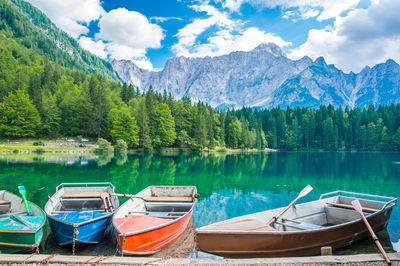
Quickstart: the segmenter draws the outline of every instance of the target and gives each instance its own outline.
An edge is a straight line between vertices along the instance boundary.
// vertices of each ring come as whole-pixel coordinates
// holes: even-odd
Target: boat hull
[[[192,216],[192,210],[184,217],[174,222],[153,230],[148,231],[131,235],[125,235],[117,232],[117,241],[121,254],[130,255],[148,255],[153,254],[159,251],[163,248],[172,243],[176,240],[183,234],[186,229],[189,222]]]
[[[4,232],[4,230],[1,230],[0,235],[0,253],[7,254],[15,253],[20,252],[27,252],[38,248],[43,238],[43,229],[36,231],[14,231]]]
[[[51,216],[48,216],[49,222],[53,233],[58,245],[64,246],[65,245],[72,244],[73,241],[75,228],[77,230],[75,238],[75,244],[81,243],[88,244],[96,244],[100,242],[103,238],[107,229],[111,222],[111,216],[109,216],[82,224],[74,224],[66,222],[61,220],[55,219]]]
[[[282,232],[276,231],[269,231],[259,232],[221,231],[217,232],[204,230],[198,230],[197,235],[197,245],[200,250],[225,257],[237,258],[252,257],[280,257],[309,256],[321,254],[321,247],[326,246],[331,246],[333,250],[344,247],[369,236],[369,232],[361,219],[340,225],[315,230]],[[381,231],[387,226],[391,213],[393,207],[389,207],[373,214],[366,218],[375,232]]]
[[[30,216],[27,215],[25,206],[22,198],[14,194],[4,190],[0,190],[0,199],[4,201],[8,201],[9,203],[7,208],[1,210],[0,219],[0,253],[7,253],[26,252],[38,248],[43,238],[43,227],[46,220],[46,216],[42,209],[32,202],[28,202],[30,209]]]

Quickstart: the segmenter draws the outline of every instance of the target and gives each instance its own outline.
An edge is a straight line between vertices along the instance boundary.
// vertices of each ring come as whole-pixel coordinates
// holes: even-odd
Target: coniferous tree
[[[130,115],[130,111],[125,106],[119,110],[115,109],[111,110],[111,114],[113,122],[112,123],[111,137],[112,137],[114,141],[120,140],[124,140],[129,147],[135,147],[139,145],[139,135],[138,137],[139,129],[137,125],[135,118]]]
[[[5,97],[2,103],[0,103],[0,135],[4,137],[20,138],[21,137],[29,137],[37,135],[41,127],[41,122],[39,114],[37,110],[30,100],[28,96],[21,90],[19,89],[14,92],[10,92],[8,96]]]
[[[161,145],[166,146],[168,146],[173,145],[176,139],[175,124],[174,118],[173,118],[170,110],[167,104],[163,103],[162,103],[158,105],[154,112],[155,131],[155,135],[158,136],[161,142]]]

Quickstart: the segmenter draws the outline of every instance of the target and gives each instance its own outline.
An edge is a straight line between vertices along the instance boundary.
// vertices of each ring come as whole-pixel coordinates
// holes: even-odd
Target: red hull
[[[120,232],[117,231],[117,243],[122,254],[133,255],[146,255],[153,254],[159,251],[179,238],[186,229],[189,222],[192,216],[192,209],[187,215],[170,223],[171,219],[156,218],[145,216],[136,216],[141,218],[135,221],[135,217],[123,218],[119,218],[114,221],[116,226],[121,225],[119,229]],[[133,227],[138,231],[142,231],[141,233],[135,233],[128,236],[128,232],[132,232]],[[157,228],[147,231],[143,231],[147,227],[151,227],[155,225]],[[162,220],[165,220],[164,224]]]

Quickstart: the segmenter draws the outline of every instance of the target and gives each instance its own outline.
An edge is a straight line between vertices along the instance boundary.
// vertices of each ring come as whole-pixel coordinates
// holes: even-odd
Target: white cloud
[[[150,61],[146,57],[147,48],[161,48],[161,41],[164,37],[163,29],[156,24],[152,24],[144,15],[135,11],[129,11],[124,8],[119,8],[110,11],[101,17],[98,24],[99,28],[99,32],[95,34],[95,41],[86,37],[81,37],[79,41],[82,47],[90,51],[103,58],[108,56],[117,59],[130,59],[139,63],[138,64],[147,69],[152,68]]]
[[[132,60],[137,66],[143,69],[150,70],[156,70],[154,69],[152,64],[148,58],[143,58],[141,59]]]
[[[152,20],[153,20],[157,22],[161,23],[171,20],[175,20],[182,21],[183,19],[179,17],[162,17],[154,16],[149,19]]]
[[[82,36],[78,41],[79,45],[84,49],[98,56],[103,59],[106,59],[107,57],[106,45],[105,45],[103,41],[99,40],[97,41],[93,41],[92,39],[85,36]]]
[[[195,5],[191,7],[198,12],[207,12],[208,18],[198,18],[178,31],[176,35],[178,42],[172,48],[173,52],[178,56],[194,57],[215,56],[226,54],[235,51],[248,51],[254,48],[261,43],[266,42],[273,42],[282,47],[291,44],[279,37],[254,27],[245,29],[243,21],[230,19],[228,13],[219,11],[215,8],[209,5]],[[208,37],[206,41],[199,42],[199,36],[212,27],[217,27],[216,31]]]
[[[102,8],[100,0],[50,0],[27,0],[32,4],[38,8],[43,12],[60,28],[73,37],[76,38],[83,34],[87,34],[89,30],[87,26],[90,22],[98,19],[101,15],[105,13],[104,9]]]
[[[159,25],[150,23],[144,15],[135,11],[129,11],[124,8],[119,8],[110,11],[101,17],[99,24],[100,31],[96,35],[96,39],[101,39],[105,41],[112,42],[116,44],[131,47],[129,48],[133,49],[161,48],[161,41],[164,37],[163,29]]]
[[[400,62],[400,16],[397,14],[400,9],[400,1],[396,0],[382,0],[373,2],[367,9],[361,9],[352,11],[345,17],[339,17],[335,20],[334,27],[318,30],[310,30],[307,41],[302,45],[292,50],[290,56],[293,58],[299,58],[305,55],[315,58],[321,55],[325,57],[328,63],[332,63],[343,70],[357,72],[367,65],[371,66],[391,58]]]
[[[273,8],[280,7],[285,12],[290,11],[295,12],[296,15],[304,19],[306,19],[320,15],[316,18],[320,21],[329,19],[334,18],[340,15],[345,11],[351,10],[358,4],[360,0],[214,0],[214,2],[223,4],[221,6],[228,9],[232,12],[238,12],[243,3],[247,3],[259,9],[262,8]],[[296,9],[295,11],[289,9]],[[319,8],[321,12],[318,11]]]

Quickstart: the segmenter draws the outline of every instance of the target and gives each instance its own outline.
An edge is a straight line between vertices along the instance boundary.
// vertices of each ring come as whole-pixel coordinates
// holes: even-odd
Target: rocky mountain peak
[[[265,51],[270,53],[277,57],[286,57],[286,55],[279,46],[274,43],[262,43],[253,49],[253,51]]]
[[[111,60],[111,64],[124,81],[139,87],[140,91],[146,91],[151,85],[158,92],[168,91],[176,98],[189,97],[193,102],[200,101],[205,102],[216,108],[238,108],[245,106],[258,108],[263,107],[314,107],[331,104],[337,106],[363,107],[369,104],[384,104],[400,102],[400,66],[392,59],[371,68],[366,67],[359,73],[345,73],[333,65],[328,65],[322,56],[313,61],[308,56],[297,60],[288,59],[278,45],[270,43],[262,43],[254,49],[248,52],[234,52],[226,55],[214,57],[194,58],[179,57],[169,59],[163,70],[158,72],[143,70],[130,61]]]

